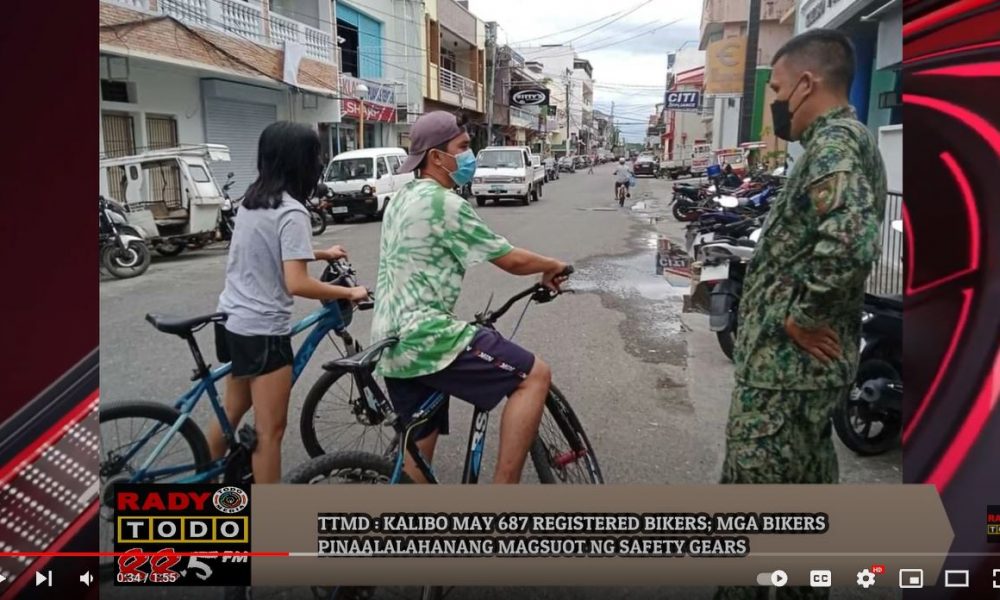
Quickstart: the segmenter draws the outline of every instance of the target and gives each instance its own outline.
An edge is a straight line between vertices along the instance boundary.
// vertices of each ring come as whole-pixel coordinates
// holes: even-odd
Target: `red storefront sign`
[[[395,122],[396,116],[396,111],[395,107],[366,102],[364,105],[365,109],[365,120],[376,122]],[[357,120],[360,118],[360,102],[356,99],[342,99],[342,106],[343,116]]]

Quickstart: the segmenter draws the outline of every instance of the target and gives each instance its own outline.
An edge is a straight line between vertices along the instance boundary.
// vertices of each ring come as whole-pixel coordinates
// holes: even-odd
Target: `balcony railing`
[[[224,32],[232,36],[268,46],[281,47],[286,42],[300,43],[305,47],[307,57],[329,63],[336,59],[332,36],[326,32],[272,12],[265,18],[262,9],[256,5],[238,0],[158,0],[156,5],[159,12],[191,24]],[[142,10],[149,10],[149,0],[110,0],[115,3],[131,8]]]
[[[149,9],[149,0],[111,0],[114,4],[119,4],[128,8],[145,11]]]
[[[512,126],[527,128],[532,128],[537,122],[537,117],[533,117],[529,112],[512,106],[510,109],[510,121]]]
[[[444,89],[463,96],[473,98],[477,98],[477,87],[475,82],[458,74],[440,67],[439,76],[440,86]]]
[[[286,41],[300,43],[305,47],[307,56],[325,62],[331,62],[332,37],[327,33],[311,27],[305,24],[270,12],[270,33],[273,40],[282,42]]]

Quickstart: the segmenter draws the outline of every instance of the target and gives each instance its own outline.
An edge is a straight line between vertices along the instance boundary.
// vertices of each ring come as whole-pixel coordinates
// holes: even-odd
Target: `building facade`
[[[746,65],[746,37],[748,28],[749,6],[746,0],[705,0],[700,27],[699,49],[705,51],[705,83],[706,105],[711,111],[711,135],[709,141],[715,149],[739,146],[739,127],[743,89],[743,76]],[[795,0],[774,0],[760,3],[758,38],[756,64],[754,104],[751,108],[753,125],[749,134],[751,141],[766,141],[770,150],[781,150],[784,144],[774,136],[768,107],[774,98],[766,84],[770,74],[769,66],[774,54],[793,34],[793,26],[789,18],[794,12]]]
[[[577,56],[571,45],[543,45],[539,47],[518,49],[528,62],[540,63],[545,80],[549,81],[551,94],[558,102],[555,116],[548,119],[548,128],[552,133],[550,140],[553,152],[560,154],[583,154],[592,152],[596,147],[593,137],[593,69],[590,62]]]
[[[425,55],[420,43],[424,19],[422,3],[412,0],[334,0],[335,27],[341,58],[339,88],[342,99],[342,121],[331,132],[323,132],[324,141],[334,154],[359,147],[360,113],[363,105],[365,114],[364,147],[404,145],[409,124],[423,111],[423,87]],[[368,93],[358,94],[366,88]]]
[[[256,152],[259,135],[268,124],[280,119],[304,122],[316,128],[341,121],[338,96],[339,58],[333,27],[332,4],[324,0],[288,0],[276,3],[228,0],[187,1],[181,0],[100,0],[100,151],[103,156],[120,156],[185,144],[218,143],[229,146],[232,160],[217,167],[235,174],[234,194],[241,194],[256,177]],[[164,189],[180,195],[178,174],[164,173]],[[115,197],[121,193],[119,181],[101,181],[101,192]],[[227,173],[217,172],[213,174],[222,181]]]
[[[886,165],[889,191],[902,193],[902,142],[901,81],[900,70],[902,59],[902,4],[900,0],[844,0],[834,3],[817,0],[807,0],[798,2],[796,9],[795,28],[797,34],[815,28],[828,28],[837,29],[847,34],[854,44],[856,57],[855,76],[849,97],[859,119],[866,124],[876,137]],[[792,144],[789,152],[795,156],[802,151],[798,144]]]
[[[423,83],[424,112],[436,110],[454,111],[462,109],[470,119],[470,133],[473,137],[473,146],[478,149],[486,145],[490,139],[486,129],[485,75],[486,71],[486,24],[469,11],[467,1],[445,0],[425,0],[423,4],[424,10],[424,24],[421,44],[425,51],[425,77]]]

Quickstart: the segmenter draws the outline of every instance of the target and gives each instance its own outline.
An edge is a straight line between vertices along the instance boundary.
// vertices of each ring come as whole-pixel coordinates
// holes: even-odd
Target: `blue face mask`
[[[450,155],[456,160],[456,170],[450,173],[450,177],[456,185],[463,186],[472,181],[477,167],[477,162],[474,153],[469,149],[457,155]]]

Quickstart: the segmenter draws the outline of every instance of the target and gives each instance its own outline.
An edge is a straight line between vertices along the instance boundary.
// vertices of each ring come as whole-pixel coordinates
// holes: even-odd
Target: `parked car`
[[[647,155],[642,155],[637,158],[633,166],[633,172],[636,176],[645,175],[655,177],[657,174],[658,166],[653,156]]]
[[[564,156],[558,159],[558,167],[561,172],[574,173],[576,169],[573,158]]]
[[[334,221],[338,223],[343,222],[349,216],[362,215],[374,218],[381,218],[388,203],[403,186],[414,178],[413,173],[398,174],[398,170],[408,153],[401,148],[371,148],[344,152],[337,155],[329,163],[323,177],[323,181],[333,194],[358,198],[361,202],[334,202],[330,209]]]
[[[525,205],[538,200],[541,195],[544,182],[544,169],[537,154],[533,159],[527,147],[513,146],[494,146],[482,149],[477,156],[477,166],[472,185],[472,192],[479,206],[484,206],[488,200],[498,201],[504,198],[517,198]]]

